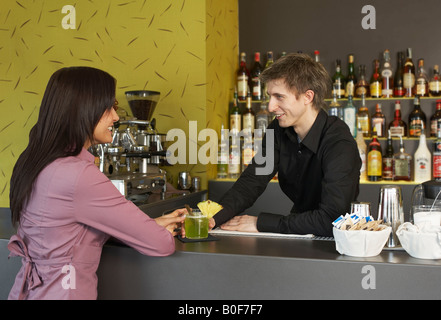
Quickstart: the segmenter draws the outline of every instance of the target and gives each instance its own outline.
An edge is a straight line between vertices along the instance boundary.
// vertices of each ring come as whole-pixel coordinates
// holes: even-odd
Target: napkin
[[[341,254],[356,257],[370,257],[378,255],[382,250],[388,239],[392,229],[391,227],[387,227],[380,231],[372,231],[360,230],[350,231],[333,228],[333,232],[336,245],[336,250]]]
[[[441,226],[436,226],[430,223],[423,223],[416,225],[407,222],[399,226],[396,233],[402,246],[408,254],[415,258],[424,259],[441,259]]]

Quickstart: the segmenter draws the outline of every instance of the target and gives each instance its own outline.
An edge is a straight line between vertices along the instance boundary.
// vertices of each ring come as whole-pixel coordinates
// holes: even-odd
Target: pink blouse
[[[97,299],[97,279],[96,272],[100,259],[102,247],[111,235],[145,255],[156,256],[169,256],[175,251],[175,243],[172,234],[158,224],[131,202],[125,199],[107,177],[94,165],[94,156],[85,149],[77,156],[57,159],[46,167],[38,176],[29,202],[22,214],[17,234],[11,237],[8,247],[12,256],[21,256],[23,264],[17,275],[8,299]]]

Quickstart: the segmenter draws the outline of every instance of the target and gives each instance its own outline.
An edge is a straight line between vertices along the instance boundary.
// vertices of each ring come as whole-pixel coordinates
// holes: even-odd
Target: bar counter
[[[99,299],[318,299],[441,299],[441,260],[425,260],[412,258],[403,250],[384,249],[379,256],[368,258],[358,258],[340,255],[336,250],[334,240],[269,238],[244,236],[224,236],[216,235],[217,241],[189,243],[183,243],[176,238],[176,251],[171,257],[159,258],[141,256],[133,250],[116,245],[107,245],[103,251],[102,262],[99,269]],[[261,212],[288,213],[293,203],[281,192],[278,183],[270,183],[264,193],[245,214],[255,215]],[[234,182],[211,180],[209,184],[209,199],[218,201]],[[366,186],[361,187],[361,201],[372,201],[374,210],[377,204],[379,186]],[[409,186],[403,190],[406,208],[414,186]],[[112,275],[118,275],[117,279]]]
[[[331,240],[287,239],[235,236],[217,236],[218,241],[187,243],[183,243],[176,238],[176,251],[172,256],[159,258],[142,256],[130,248],[117,245],[106,245],[103,251],[99,272],[99,299],[248,299],[423,299],[441,299],[441,260],[425,260],[412,258],[404,250],[383,250],[379,256],[368,258],[358,258],[340,255],[335,249],[335,242]]]
[[[98,291],[98,299],[175,299],[179,300],[206,299],[236,300],[283,299],[441,299],[441,260],[425,260],[412,258],[403,250],[383,250],[379,256],[368,258],[358,258],[340,255],[335,249],[335,242],[330,240],[264,238],[241,236],[217,236],[218,241],[187,243],[183,243],[176,238],[176,253],[167,257],[155,257],[143,256],[131,248],[117,243],[108,243],[104,247],[98,273],[99,280]],[[1,300],[6,298],[21,263],[20,258],[12,258],[8,260],[7,239],[0,239],[0,252],[3,261],[0,265],[1,283]]]
[[[104,247],[98,273],[98,299],[174,299],[178,300],[211,299],[233,300],[286,299],[441,299],[441,260],[425,260],[412,258],[403,250],[384,249],[379,256],[367,258],[358,258],[341,255],[336,251],[334,240],[328,238],[300,239],[270,238],[251,236],[216,235],[217,241],[185,243],[176,238],[176,253],[167,257],[151,257],[142,255],[131,248],[116,242],[107,243]],[[3,227],[0,242],[0,299],[6,299],[21,263],[21,258],[6,259],[9,253],[7,246],[10,230]],[[253,213],[270,210],[284,212],[292,205],[279,192],[277,183],[271,183],[262,197],[255,204]],[[223,183],[210,183],[209,199],[215,200],[224,191],[214,192],[225,187]],[[173,202],[166,209],[159,205],[156,211],[152,207],[141,208],[157,215],[182,204]],[[10,213],[3,209],[0,213],[3,226],[9,222]],[[191,202],[198,201],[205,196],[201,191]],[[265,204],[278,203],[277,207],[265,206]],[[188,204],[191,197],[182,201]]]

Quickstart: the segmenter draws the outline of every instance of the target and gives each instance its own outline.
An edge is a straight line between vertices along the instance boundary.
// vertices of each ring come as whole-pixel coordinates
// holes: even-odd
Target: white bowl
[[[413,225],[409,223],[405,223],[398,228],[397,235],[404,250],[412,257],[420,259],[441,259],[441,227],[430,225]]]
[[[341,254],[356,257],[370,257],[378,255],[382,250],[388,239],[391,232],[391,227],[387,227],[380,231],[352,230],[352,231],[333,228],[333,233],[336,245],[336,250]]]

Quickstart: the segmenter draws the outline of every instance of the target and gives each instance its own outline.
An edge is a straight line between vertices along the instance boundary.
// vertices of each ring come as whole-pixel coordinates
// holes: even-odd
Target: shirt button
[[[298,150],[298,154],[301,154],[303,152],[300,150]]]

